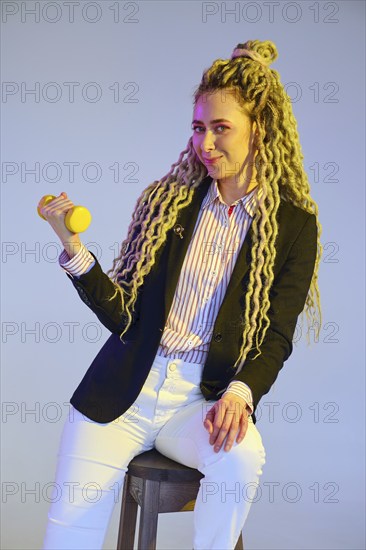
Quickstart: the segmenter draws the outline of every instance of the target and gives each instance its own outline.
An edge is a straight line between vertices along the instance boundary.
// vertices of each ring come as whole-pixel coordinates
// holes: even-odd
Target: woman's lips
[[[216,157],[212,159],[208,159],[204,158],[204,163],[207,164],[213,164],[217,162],[221,157],[222,159],[221,155],[220,157]]]

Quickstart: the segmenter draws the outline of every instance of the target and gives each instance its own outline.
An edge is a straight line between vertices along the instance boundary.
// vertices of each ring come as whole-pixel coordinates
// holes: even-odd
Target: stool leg
[[[241,533],[237,542],[236,547],[235,545],[235,550],[244,550],[243,541],[242,533]]]
[[[140,512],[140,520],[139,533],[138,550],[155,550],[156,548],[158,517],[159,509],[160,481],[144,480],[143,486],[142,505]]]
[[[124,482],[122,499],[120,519],[117,546],[117,550],[133,550],[134,546],[134,543],[138,504],[131,495],[129,490],[131,477],[126,473]]]

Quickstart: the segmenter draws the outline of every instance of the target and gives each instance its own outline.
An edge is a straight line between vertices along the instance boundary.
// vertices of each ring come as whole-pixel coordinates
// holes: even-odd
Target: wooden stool
[[[185,466],[164,456],[154,448],[134,457],[130,462],[124,480],[119,529],[118,535],[117,550],[133,550],[137,513],[137,505],[141,507],[139,529],[138,550],[156,550],[158,513],[166,513],[188,511],[193,511],[201,479],[205,476],[196,469]],[[243,550],[243,542],[241,534],[234,550]]]

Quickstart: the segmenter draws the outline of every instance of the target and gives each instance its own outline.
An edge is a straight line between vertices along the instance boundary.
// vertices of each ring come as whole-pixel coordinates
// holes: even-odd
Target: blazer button
[[[222,339],[222,335],[221,333],[217,333],[216,335],[215,333],[214,339],[216,342],[220,342]]]

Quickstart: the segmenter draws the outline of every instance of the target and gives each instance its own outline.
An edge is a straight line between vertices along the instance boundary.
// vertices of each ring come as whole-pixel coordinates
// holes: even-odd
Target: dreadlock
[[[240,353],[235,365],[240,372],[249,351],[256,349],[261,354],[260,348],[270,323],[267,313],[270,306],[269,291],[274,280],[273,267],[276,254],[275,244],[278,233],[277,213],[281,198],[316,216],[317,230],[317,255],[312,279],[304,308],[308,323],[307,339],[309,345],[309,331],[316,326],[318,339],[321,325],[321,310],[318,283],[318,271],[323,248],[320,242],[321,226],[318,220],[318,207],[310,195],[310,186],[303,165],[303,156],[297,130],[297,123],[292,111],[291,101],[280,81],[278,72],[268,67],[278,56],[276,46],[270,41],[251,40],[236,46],[231,59],[218,59],[204,72],[200,83],[193,93],[194,107],[200,97],[216,92],[233,93],[242,111],[255,121],[258,130],[255,142],[257,153],[255,158],[258,186],[264,189],[252,221],[253,241],[248,286],[245,298],[245,316],[242,324],[243,332]],[[110,301],[120,292],[122,313],[128,322],[120,335],[121,339],[130,326],[139,288],[155,263],[157,252],[166,241],[167,233],[175,224],[179,210],[191,204],[195,190],[207,175],[207,170],[195,153],[191,136],[187,146],[169,172],[160,180],[156,180],[143,191],[137,201],[126,239],[122,242],[120,255],[114,259],[112,268],[107,272],[116,287]],[[317,306],[319,320],[315,319]]]

